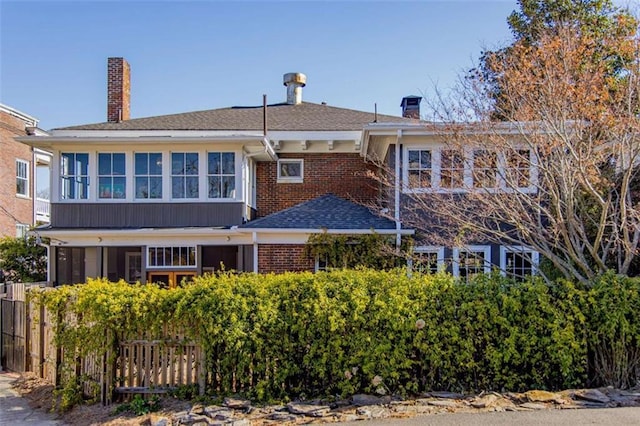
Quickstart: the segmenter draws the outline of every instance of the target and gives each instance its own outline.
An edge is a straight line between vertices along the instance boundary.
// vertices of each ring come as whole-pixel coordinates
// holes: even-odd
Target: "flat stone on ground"
[[[561,399],[560,395],[556,393],[542,390],[533,390],[525,392],[526,399],[530,402],[553,402]]]
[[[603,404],[610,402],[610,398],[603,393],[597,389],[586,389],[580,390],[575,392],[575,397],[587,401]]]

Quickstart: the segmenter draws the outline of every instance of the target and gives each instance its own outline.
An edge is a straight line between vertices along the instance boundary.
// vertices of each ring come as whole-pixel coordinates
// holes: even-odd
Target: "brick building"
[[[44,135],[45,133],[37,128],[38,120],[33,117],[8,106],[0,104],[0,237],[14,236],[22,236],[31,226],[35,224],[48,222],[49,217],[48,186],[48,170],[50,159],[48,153],[40,150],[34,149],[15,140],[15,138],[32,134]]]

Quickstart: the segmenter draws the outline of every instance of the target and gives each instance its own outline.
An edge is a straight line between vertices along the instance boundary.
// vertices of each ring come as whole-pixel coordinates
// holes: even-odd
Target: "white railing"
[[[39,222],[50,222],[50,202],[51,201],[39,198],[36,198],[35,203],[36,220]]]

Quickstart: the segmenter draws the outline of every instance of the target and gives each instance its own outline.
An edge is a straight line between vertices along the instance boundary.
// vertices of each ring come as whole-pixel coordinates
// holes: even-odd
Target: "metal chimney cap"
[[[290,84],[295,84],[303,88],[306,84],[306,75],[302,73],[286,73],[283,77],[283,84],[284,86],[288,86]]]

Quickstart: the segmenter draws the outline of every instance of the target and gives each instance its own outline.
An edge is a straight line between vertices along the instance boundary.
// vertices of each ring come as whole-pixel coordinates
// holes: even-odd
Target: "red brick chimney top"
[[[107,83],[107,122],[118,122],[130,119],[130,67],[128,63],[124,58],[118,57],[108,58]]]

